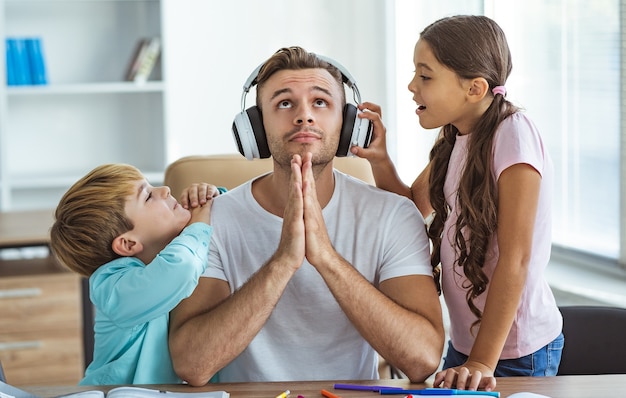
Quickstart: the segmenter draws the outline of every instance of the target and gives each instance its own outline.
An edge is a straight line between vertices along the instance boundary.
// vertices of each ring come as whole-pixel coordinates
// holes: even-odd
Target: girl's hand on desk
[[[437,372],[433,385],[434,387],[451,388],[466,390],[477,390],[492,391],[496,386],[496,380],[493,374],[493,370],[482,364],[468,361],[462,366],[447,369]]]

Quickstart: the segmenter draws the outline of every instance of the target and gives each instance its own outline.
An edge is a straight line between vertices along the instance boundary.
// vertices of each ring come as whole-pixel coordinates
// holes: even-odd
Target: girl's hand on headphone
[[[367,148],[363,148],[356,146],[351,147],[351,152],[355,155],[367,159],[373,167],[376,163],[389,161],[389,157],[386,146],[386,129],[382,121],[382,111],[379,105],[369,102],[364,102],[358,105],[358,109],[362,111],[358,113],[358,117],[368,119],[373,127],[372,138],[368,147]]]

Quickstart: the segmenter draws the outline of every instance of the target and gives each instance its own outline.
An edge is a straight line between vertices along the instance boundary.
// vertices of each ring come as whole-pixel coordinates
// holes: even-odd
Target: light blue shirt
[[[185,228],[148,266],[136,257],[122,257],[101,266],[90,277],[90,298],[96,309],[94,357],[79,385],[162,384],[181,383],[181,379],[174,372],[168,347],[168,332],[169,312],[182,300],[191,295],[207,265],[210,240],[213,228],[206,223],[193,223]]]

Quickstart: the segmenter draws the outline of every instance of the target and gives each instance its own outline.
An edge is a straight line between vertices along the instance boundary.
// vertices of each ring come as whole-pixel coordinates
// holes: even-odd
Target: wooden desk
[[[49,209],[43,210],[26,211],[12,212],[0,212],[0,248],[9,248],[46,245],[49,243],[49,230],[53,222],[53,218],[54,210]]]
[[[622,375],[584,376],[528,377],[497,378],[497,389],[501,394],[501,398],[505,398],[516,392],[531,392],[548,396],[552,398],[605,398],[623,396],[626,385],[626,374]],[[287,389],[291,391],[291,397],[303,396],[307,398],[321,398],[320,389],[325,389],[335,393],[343,398],[375,398],[380,396],[375,393],[359,391],[333,390],[334,381],[305,381],[303,382],[243,383],[219,383],[197,388],[179,385],[175,386],[154,385],[145,387],[171,391],[192,392],[222,390],[229,392],[232,398],[273,398]],[[94,389],[109,390],[105,387],[96,388],[82,387],[32,387],[23,389],[42,397],[53,397],[74,392]],[[338,382],[368,385],[381,385],[398,386],[406,388],[425,388],[426,384],[411,384],[406,380],[394,379],[356,382],[344,381]],[[403,398],[402,396],[389,395],[390,398],[396,397]]]
[[[45,385],[77,383],[83,376],[85,364],[90,361],[93,344],[92,307],[88,297],[88,287],[85,279],[59,265],[51,256],[34,258],[0,259],[0,319],[2,323],[0,329],[0,357],[8,380],[16,384],[28,383]],[[49,230],[53,222],[54,209],[29,211],[0,212],[0,249],[7,249],[49,245]]]

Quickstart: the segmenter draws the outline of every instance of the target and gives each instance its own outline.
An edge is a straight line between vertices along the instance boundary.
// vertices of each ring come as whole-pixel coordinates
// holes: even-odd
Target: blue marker
[[[393,389],[381,389],[380,394],[384,395],[399,394],[410,395],[433,396],[452,396],[456,395],[475,396],[479,396],[500,397],[500,392],[480,391],[462,390],[456,389],[434,388],[430,388],[415,390]]]

